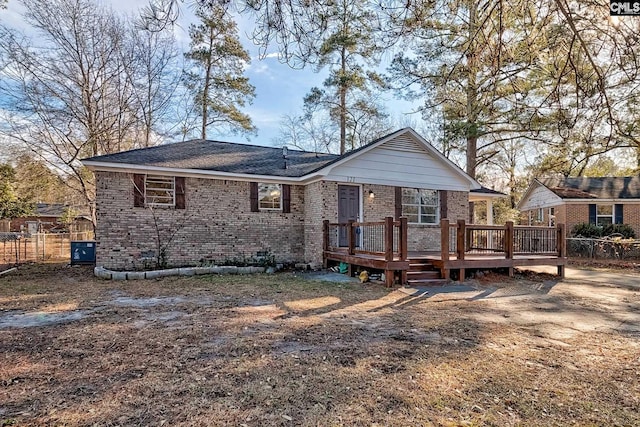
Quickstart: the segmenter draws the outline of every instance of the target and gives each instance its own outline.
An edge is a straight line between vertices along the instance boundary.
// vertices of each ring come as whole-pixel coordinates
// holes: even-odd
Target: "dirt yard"
[[[317,281],[300,274],[183,277],[148,281],[116,282],[96,280],[87,267],[27,266],[0,277],[0,426],[163,426],[543,426],[566,425],[595,426],[640,426],[640,287],[573,281],[557,282],[552,276],[528,274],[512,279],[492,274],[460,286],[423,290],[387,290],[380,284],[336,283]]]

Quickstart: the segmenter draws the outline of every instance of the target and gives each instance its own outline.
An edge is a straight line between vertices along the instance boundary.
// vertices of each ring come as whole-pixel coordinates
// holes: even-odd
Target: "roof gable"
[[[562,203],[562,199],[546,187],[538,180],[534,179],[527,189],[517,205],[517,208],[521,210],[528,210],[556,206]]]
[[[478,183],[444,156],[411,128],[405,128],[377,140],[332,162],[319,171],[328,179],[340,181],[373,183],[409,187],[461,191],[466,191],[482,188]]]

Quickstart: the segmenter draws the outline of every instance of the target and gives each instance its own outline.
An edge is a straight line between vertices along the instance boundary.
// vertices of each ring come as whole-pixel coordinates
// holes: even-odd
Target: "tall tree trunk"
[[[477,58],[476,24],[477,16],[477,4],[475,0],[469,1],[469,17],[467,57],[467,81],[466,96],[467,100],[466,111],[467,120],[466,133],[466,171],[469,176],[475,179],[476,175],[477,159],[478,117]],[[469,222],[474,223],[474,202],[469,202]]]
[[[346,48],[343,46],[341,50],[341,78],[342,80],[339,87],[340,105],[340,154],[344,154],[346,150],[346,102],[347,82],[345,81],[346,77]]]

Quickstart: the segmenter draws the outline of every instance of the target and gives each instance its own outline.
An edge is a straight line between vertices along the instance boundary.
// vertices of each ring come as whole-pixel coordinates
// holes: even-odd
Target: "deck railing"
[[[405,261],[407,257],[407,219],[403,217],[396,221],[391,217],[386,217],[384,221],[376,222],[360,222],[350,221],[346,223],[330,223],[327,219],[323,223],[323,250],[326,252],[346,249],[350,255],[361,254],[366,254],[382,256],[388,261],[396,260]]]
[[[466,224],[464,220],[459,220],[455,224],[444,218],[441,222],[441,255],[443,260],[448,260],[452,254],[459,259],[464,259],[465,254],[504,254],[504,258],[511,258],[515,255],[552,255],[560,257],[566,257],[566,247],[564,235],[564,224],[559,224],[555,227],[514,226],[513,222],[508,222],[503,226]]]

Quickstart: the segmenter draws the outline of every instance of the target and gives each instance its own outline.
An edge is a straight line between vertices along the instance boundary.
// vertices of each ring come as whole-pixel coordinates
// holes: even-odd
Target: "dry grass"
[[[548,277],[528,276],[513,281],[497,275],[475,283],[488,297],[468,297],[474,293],[443,293],[419,298],[375,284],[338,284],[313,281],[290,274],[247,276],[169,278],[154,281],[112,282],[94,279],[88,269],[52,265],[25,267],[0,279],[0,319],[25,313],[51,314],[82,313],[81,319],[45,326],[0,328],[0,425],[111,426],[157,425],[310,426],[538,426],[542,425],[621,426],[640,425],[640,335],[608,311],[603,301],[579,297],[574,286],[552,283]],[[584,319],[601,319],[591,328],[549,322],[546,317],[566,312]],[[639,313],[640,297],[637,291],[621,290],[615,307]],[[498,290],[484,289],[498,280],[502,282]]]

